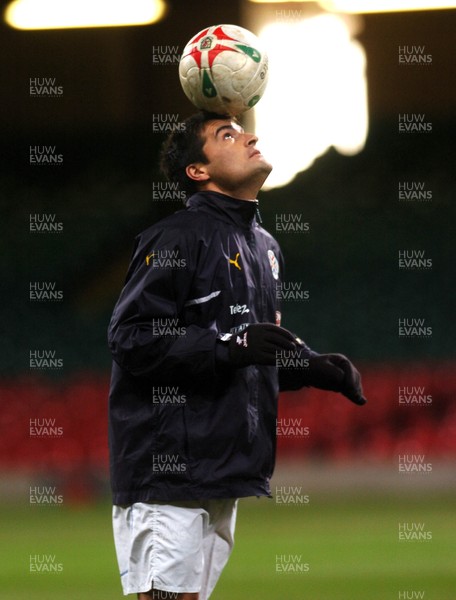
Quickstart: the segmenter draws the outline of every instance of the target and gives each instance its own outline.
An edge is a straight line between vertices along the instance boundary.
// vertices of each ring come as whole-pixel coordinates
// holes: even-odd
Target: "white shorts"
[[[113,506],[113,528],[115,545],[124,595],[155,590],[178,593],[189,592],[200,592],[200,600],[206,600],[211,594],[222,571],[228,560],[234,543],[234,534],[237,506],[237,499],[212,499],[197,501],[138,503],[125,507]]]

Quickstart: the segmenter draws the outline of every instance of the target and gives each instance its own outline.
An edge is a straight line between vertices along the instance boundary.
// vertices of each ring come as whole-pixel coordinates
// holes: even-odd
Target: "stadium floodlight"
[[[456,4],[455,0],[319,0],[319,3],[322,8],[331,12],[352,13],[365,14],[370,13],[399,12],[425,10],[446,9],[455,8]]]
[[[295,174],[310,167],[316,158],[322,155],[332,146],[343,155],[354,155],[364,148],[368,130],[368,114],[365,52],[359,42],[352,38],[346,19],[334,14],[321,14],[310,18],[288,22],[271,22],[259,32],[259,37],[268,50],[270,70],[270,77],[264,96],[254,108],[254,129],[259,138],[259,147],[274,167],[263,189],[269,189],[285,185],[292,180]],[[273,120],[270,115],[281,115]],[[283,160],[284,149],[288,159]]]
[[[73,28],[109,27],[151,24],[161,19],[165,13],[166,7],[164,0],[131,0],[127,2],[120,0],[15,0],[6,7],[4,18],[7,24],[16,29],[25,30],[39,30]]]
[[[329,12],[349,13],[358,14],[389,12],[398,12],[428,10],[436,10],[456,8],[456,0],[249,0],[255,3],[267,3],[280,4],[284,2],[294,2],[302,4],[308,2],[317,3],[320,7]]]

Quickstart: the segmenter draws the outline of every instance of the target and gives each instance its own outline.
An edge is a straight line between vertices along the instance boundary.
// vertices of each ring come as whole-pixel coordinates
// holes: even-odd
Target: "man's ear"
[[[209,175],[207,172],[205,163],[192,163],[186,167],[186,173],[189,178],[195,181],[200,182],[204,182],[209,180]]]

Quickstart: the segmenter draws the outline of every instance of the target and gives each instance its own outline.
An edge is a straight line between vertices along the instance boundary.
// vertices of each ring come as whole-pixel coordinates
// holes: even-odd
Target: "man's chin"
[[[265,177],[267,178],[273,169],[273,167],[270,163],[265,160],[262,163],[262,171],[266,174]]]
[[[267,179],[273,168],[269,163],[266,163],[261,171],[261,178],[262,180],[260,186],[260,190],[262,186],[263,186]]]
[[[265,170],[268,174],[272,171],[273,167],[262,155],[259,155],[257,161],[258,159],[258,165],[261,170]]]

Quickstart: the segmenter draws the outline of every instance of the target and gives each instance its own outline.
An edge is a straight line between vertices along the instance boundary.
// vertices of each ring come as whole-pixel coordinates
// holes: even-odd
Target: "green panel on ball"
[[[261,97],[262,96],[256,95],[250,99],[248,103],[248,106],[251,108],[257,104]]]
[[[210,78],[206,70],[203,71],[202,82],[203,95],[209,98],[213,98],[217,96],[217,91]]]
[[[259,63],[261,60],[261,53],[257,50],[256,49],[249,46],[238,44],[236,44],[236,47],[249,56],[255,62]]]

